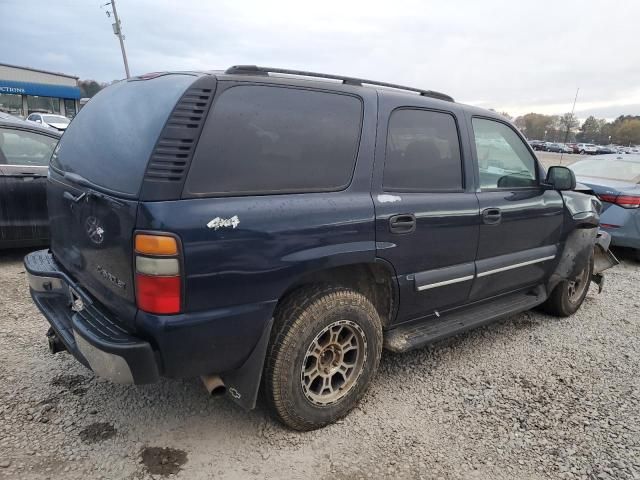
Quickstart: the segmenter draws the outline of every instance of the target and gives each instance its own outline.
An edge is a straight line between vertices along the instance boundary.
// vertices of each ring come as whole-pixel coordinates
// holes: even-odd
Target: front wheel
[[[338,287],[304,287],[285,299],[276,312],[273,332],[267,354],[263,382],[265,399],[279,420],[291,428],[298,430],[310,430],[322,427],[346,415],[364,395],[378,367],[382,348],[382,330],[380,318],[375,308],[364,295],[349,289]]]
[[[572,279],[565,280],[561,282],[556,286],[547,300],[542,306],[542,310],[552,315],[562,317],[567,317],[575,313],[581,306],[587,294],[591,280],[593,268],[593,258],[591,257],[581,271]]]

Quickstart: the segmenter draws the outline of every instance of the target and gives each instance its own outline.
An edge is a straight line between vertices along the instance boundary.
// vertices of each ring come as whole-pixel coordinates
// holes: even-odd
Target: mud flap
[[[265,327],[259,340],[251,354],[245,362],[239,369],[220,375],[226,387],[227,396],[241,407],[247,410],[251,410],[255,407],[260,386],[263,368],[267,349],[274,320],[272,317]]]

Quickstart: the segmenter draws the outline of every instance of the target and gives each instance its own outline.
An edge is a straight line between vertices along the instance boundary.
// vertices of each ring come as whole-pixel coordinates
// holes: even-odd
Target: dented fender
[[[603,206],[597,197],[584,193],[573,191],[561,192],[568,212],[565,227],[566,235],[560,259],[547,285],[548,292],[552,291],[558,283],[566,279],[574,278],[588,261],[593,261],[592,281],[598,284],[600,292],[603,286],[603,271],[620,263],[609,250],[611,239],[609,234],[599,229],[600,215]]]

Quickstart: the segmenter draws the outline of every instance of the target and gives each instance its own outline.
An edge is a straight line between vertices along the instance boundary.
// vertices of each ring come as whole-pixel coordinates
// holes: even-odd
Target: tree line
[[[574,114],[568,113],[561,115],[547,115],[535,113],[530,113],[518,117],[514,119],[505,112],[501,114],[512,120],[529,140],[541,140],[555,142],[568,142],[591,143],[604,145],[611,144],[627,146],[640,144],[640,116],[622,115],[611,122],[591,116],[585,119],[582,125]]]

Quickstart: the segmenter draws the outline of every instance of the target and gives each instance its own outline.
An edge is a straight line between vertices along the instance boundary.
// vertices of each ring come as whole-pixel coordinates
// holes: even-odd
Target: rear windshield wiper
[[[82,176],[78,174],[69,172],[64,172],[63,177],[75,183],[84,187],[90,188],[94,187],[93,183]]]
[[[89,189],[76,196],[67,191],[63,192],[63,197],[75,203],[79,203],[82,199],[87,198],[92,196],[98,198],[108,201],[110,203],[119,207],[124,206],[125,204],[109,196],[95,190],[95,185],[90,181],[80,175],[74,173],[64,172],[63,177],[79,185]]]

